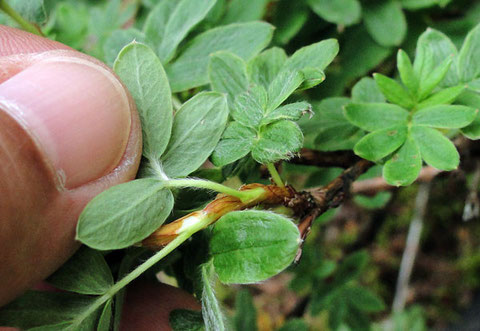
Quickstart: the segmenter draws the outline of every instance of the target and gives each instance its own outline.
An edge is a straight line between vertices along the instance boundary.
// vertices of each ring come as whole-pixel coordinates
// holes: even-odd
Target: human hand
[[[75,51],[64,45],[0,25],[0,266],[0,306],[8,302],[49,275],[71,256],[78,246],[74,239],[76,222],[84,206],[96,195],[111,186],[133,179],[138,168],[141,154],[141,130],[135,107],[131,97],[123,85],[107,66],[88,56]],[[140,297],[143,289],[148,288],[153,297],[167,295],[169,304],[160,308],[167,311],[176,306],[171,290],[158,285],[136,285],[138,291],[126,297]],[[196,302],[186,295],[179,300],[193,308]],[[127,302],[127,307],[137,307]]]

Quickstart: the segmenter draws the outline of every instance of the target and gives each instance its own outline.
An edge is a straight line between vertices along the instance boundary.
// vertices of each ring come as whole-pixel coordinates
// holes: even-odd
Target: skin
[[[138,169],[141,153],[141,129],[134,102],[126,89],[112,71],[101,62],[61,44],[8,27],[0,26],[0,266],[0,306],[4,305],[51,274],[75,252],[79,245],[74,239],[77,219],[84,206],[95,196],[109,187],[133,179]],[[180,307],[199,308],[195,299],[182,291],[160,284],[137,284],[127,294],[124,329],[151,330],[152,325],[163,326],[167,330],[168,311]],[[73,88],[71,84],[77,84],[79,90],[65,91]],[[53,112],[55,107],[66,107]],[[50,104],[48,98],[53,98],[54,103]]]

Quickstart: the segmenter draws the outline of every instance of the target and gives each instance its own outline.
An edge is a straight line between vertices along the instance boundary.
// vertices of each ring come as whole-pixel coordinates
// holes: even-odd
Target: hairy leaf
[[[213,263],[220,280],[224,283],[252,283],[264,280],[275,275],[287,267],[293,260],[297,252],[300,242],[300,238],[298,229],[293,222],[283,216],[269,212],[253,210],[249,211],[237,211],[226,214],[216,223],[210,243],[210,251],[213,257]]]
[[[214,92],[204,92],[196,95],[185,103],[175,115],[172,132],[172,136],[167,149],[161,159],[164,172],[171,177],[183,177],[198,169],[207,159],[213,151],[217,144],[225,128],[228,117],[228,108],[226,98],[222,94]]]
[[[459,105],[438,105],[440,106],[435,106],[424,108],[416,112],[413,116],[412,124],[419,126],[428,126],[436,128],[461,128],[466,126],[472,122],[476,116],[478,111],[473,108]]]
[[[122,49],[115,62],[114,69],[125,84],[135,100],[142,124],[143,148],[143,155],[149,159],[158,160],[165,150],[169,141],[172,125],[173,112],[172,108],[171,93],[166,74],[160,61],[153,51],[146,45],[139,43],[133,42]]]
[[[141,179],[115,186],[96,196],[85,208],[80,215],[77,227],[77,240],[93,248],[100,250],[105,250],[125,248],[139,242],[161,226],[170,213],[173,206],[173,197],[171,192],[163,187],[163,183],[155,179]]]
[[[212,155],[212,162],[217,166],[224,166],[240,159],[249,153],[253,144],[253,140],[255,139],[256,135],[255,131],[237,122],[231,122],[228,126],[223,135],[222,138],[216,147]]]

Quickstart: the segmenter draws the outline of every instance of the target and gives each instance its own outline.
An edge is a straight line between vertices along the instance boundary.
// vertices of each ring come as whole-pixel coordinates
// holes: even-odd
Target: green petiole
[[[218,183],[206,180],[198,179],[170,179],[165,181],[164,182],[164,187],[169,188],[191,187],[208,189],[229,195],[235,197],[239,198],[243,203],[247,203],[250,201],[255,199],[265,191],[261,190],[252,190],[240,191],[226,186]]]
[[[33,34],[40,35],[38,36],[43,36],[40,30],[34,25],[26,20],[9,5],[6,1],[7,0],[0,0],[0,9],[4,12],[10,17],[18,24],[19,24],[22,29]]]
[[[282,180],[274,164],[273,163],[270,163],[266,164],[268,171],[269,171],[272,178],[276,185],[280,187],[285,187],[285,185]]]

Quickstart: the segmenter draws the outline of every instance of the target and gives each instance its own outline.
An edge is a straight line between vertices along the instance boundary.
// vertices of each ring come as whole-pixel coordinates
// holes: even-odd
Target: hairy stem
[[[268,170],[269,171],[272,178],[276,185],[280,187],[284,187],[285,186],[274,164],[273,163],[269,163],[266,165]]]
[[[199,179],[171,179],[164,182],[164,187],[168,188],[191,187],[207,189],[215,191],[238,198],[243,202],[247,202],[256,198],[264,192],[261,190],[256,190],[240,191],[215,182]]]
[[[4,12],[18,24],[24,30],[33,34],[39,35],[40,36],[44,36],[41,32],[35,25],[31,23],[26,20],[9,5],[6,0],[0,0],[0,9]]]
[[[124,277],[107,290],[106,293],[101,296],[80,315],[75,320],[73,324],[75,326],[79,326],[87,318],[97,310],[118,292],[143,273],[161,260],[195,233],[208,225],[206,220],[202,222],[199,222],[188,228],[188,231],[183,232],[168,244]]]

